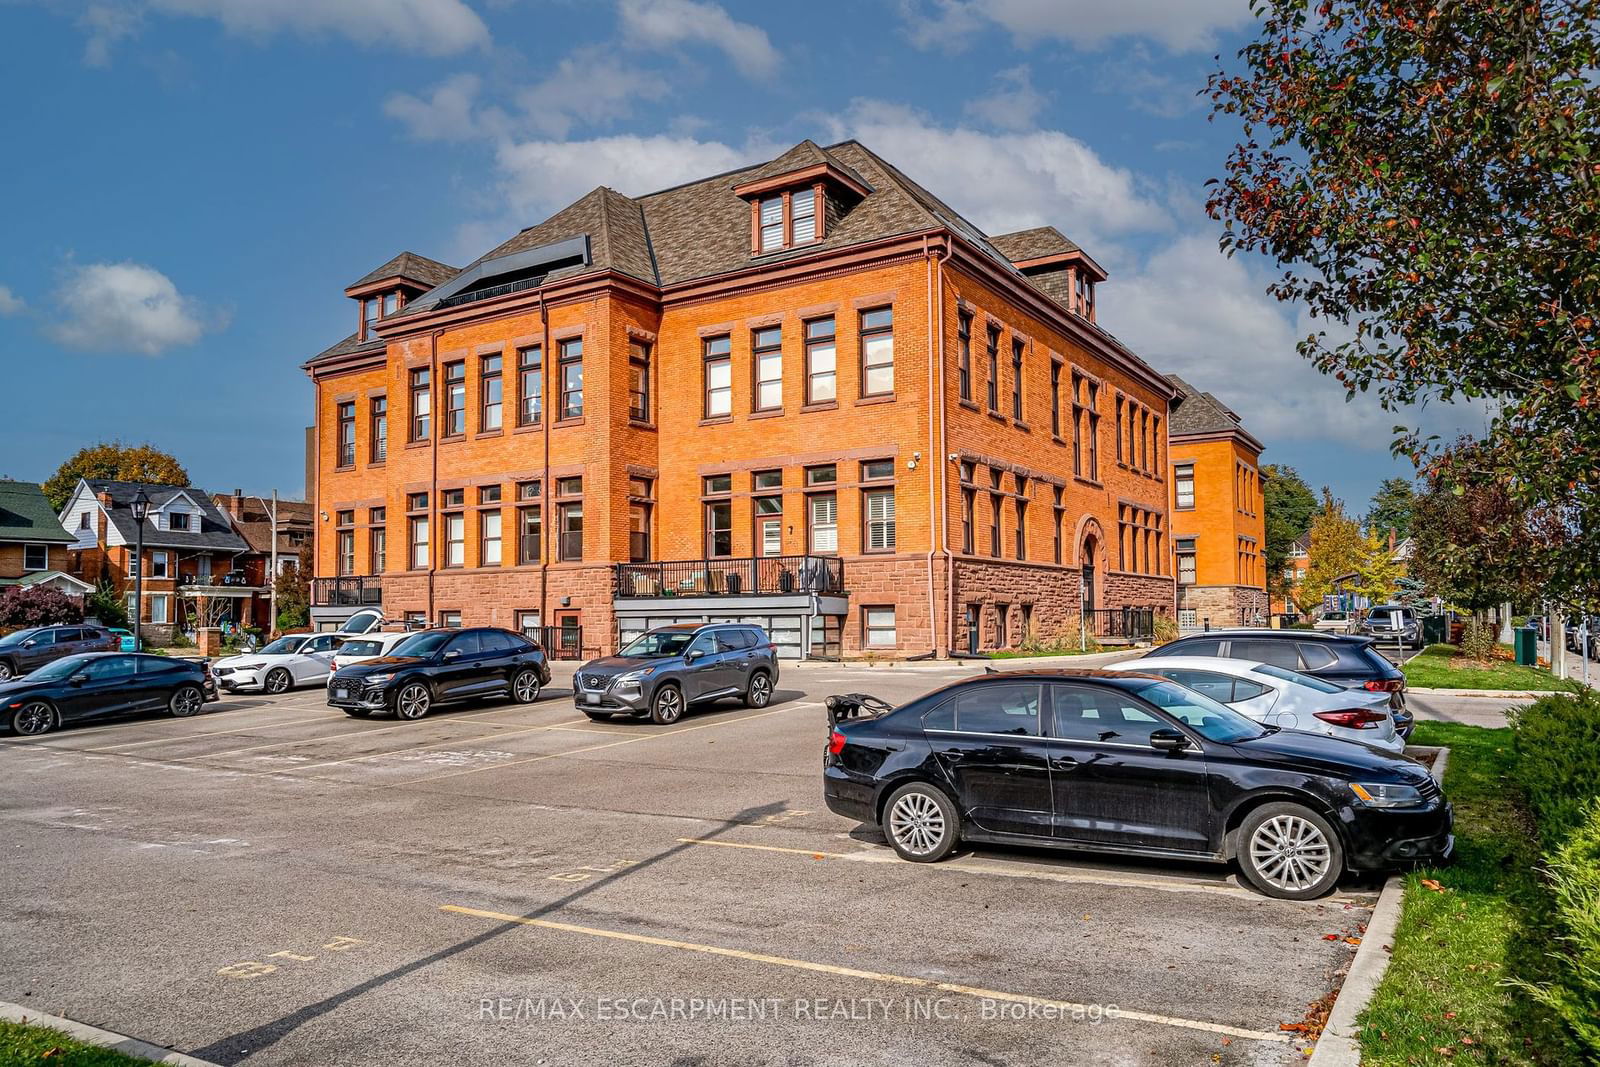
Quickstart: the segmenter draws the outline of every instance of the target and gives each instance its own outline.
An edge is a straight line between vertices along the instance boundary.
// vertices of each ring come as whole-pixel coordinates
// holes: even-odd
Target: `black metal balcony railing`
[[[810,593],[840,595],[845,591],[843,561],[835,557],[804,556],[745,557],[616,564],[614,595],[620,599],[725,596],[772,596]]]
[[[243,570],[234,570],[223,573],[216,573],[207,575],[195,574],[180,574],[177,579],[177,586],[246,586],[250,584],[248,577]]]
[[[357,607],[382,605],[381,577],[376,576],[345,576],[311,579],[312,605],[334,607]]]
[[[1139,607],[1125,606],[1117,608],[1094,609],[1085,613],[1084,620],[1088,633],[1095,637],[1147,640],[1153,638],[1155,609],[1151,607]]]

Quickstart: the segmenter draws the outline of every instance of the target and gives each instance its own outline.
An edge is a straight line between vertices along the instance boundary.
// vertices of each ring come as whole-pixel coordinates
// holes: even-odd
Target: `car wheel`
[[[1246,878],[1266,895],[1281,899],[1308,900],[1320,897],[1332,889],[1343,872],[1343,849],[1337,834],[1328,821],[1308,808],[1293,803],[1271,803],[1249,813],[1240,828],[1238,859]]]
[[[59,726],[59,715],[49,703],[42,701],[34,701],[24,705],[14,713],[12,721],[13,730],[20,735],[35,736],[47,733]]]
[[[16,672],[12,665],[6,661],[0,660],[0,682],[8,681],[14,677]]]
[[[660,725],[668,725],[676,722],[682,717],[684,709],[684,698],[681,690],[677,685],[669,683],[660,686],[652,699],[650,717],[653,722]]]
[[[770,703],[772,692],[772,684],[769,676],[765,672],[759,671],[752,676],[744,700],[746,706],[756,708],[764,708]]]
[[[265,692],[272,695],[280,695],[288,691],[292,684],[292,677],[289,671],[283,668],[276,668],[269,672],[265,678],[263,687]]]
[[[959,840],[959,816],[953,804],[941,790],[922,782],[914,782],[899,788],[889,797],[884,808],[883,827],[891,845],[902,858],[915,862],[937,862],[954,849]]]
[[[539,699],[541,688],[541,684],[537,673],[531,669],[523,669],[514,676],[510,687],[512,697],[515,702],[522,704],[533,703]]]
[[[342,709],[348,716],[358,718],[364,719],[370,716],[372,710],[365,708],[347,708]]]
[[[169,713],[175,717],[190,717],[196,715],[202,710],[204,701],[204,693],[198,686],[182,686],[175,691],[169,699]]]
[[[431,695],[427,686],[420,682],[410,682],[403,686],[397,694],[395,706],[397,717],[406,720],[416,720],[426,716],[431,705]]]

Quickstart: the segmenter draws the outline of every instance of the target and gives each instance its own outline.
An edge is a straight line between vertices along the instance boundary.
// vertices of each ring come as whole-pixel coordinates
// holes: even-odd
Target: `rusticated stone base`
[[[1266,589],[1245,586],[1227,585],[1223,586],[1184,586],[1180,588],[1180,611],[1194,611],[1193,627],[1209,627],[1266,626],[1269,614]]]

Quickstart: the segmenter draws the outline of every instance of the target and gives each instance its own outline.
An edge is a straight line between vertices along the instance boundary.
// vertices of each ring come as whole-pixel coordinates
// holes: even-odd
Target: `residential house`
[[[62,527],[39,484],[0,479],[0,592],[11,586],[45,586],[80,598],[93,588],[71,575],[67,551],[74,538]]]
[[[569,652],[607,651],[647,627],[678,619],[739,618],[764,624],[785,656],[939,655],[1017,645],[1028,637],[1115,636],[1125,607],[1173,608],[1166,417],[1176,387],[1096,324],[1097,289],[1107,272],[1053,227],[989,236],[864,144],[803,142],[772,160],[637,197],[600,187],[459,270],[404,252],[345,290],[361,307],[358,330],[304,364],[316,388],[312,456],[317,576],[313,585],[313,623],[331,628],[362,603],[380,602],[388,616],[441,625],[493,624],[540,632]]]
[[[1269,608],[1266,590],[1264,494],[1260,460],[1263,444],[1245,429],[1239,416],[1210,393],[1202,392],[1180,377],[1168,376],[1177,391],[1170,408],[1170,457],[1172,476],[1172,528],[1180,628],[1266,624]]]
[[[273,577],[273,509],[275,505],[278,574],[299,567],[302,550],[310,546],[314,531],[310,504],[299,500],[279,499],[274,502],[260,496],[247,496],[237,489],[230,494],[212,494],[211,501],[230,521],[234,529],[246,542],[249,550],[235,561],[236,571],[229,581],[257,589],[247,615],[253,624],[269,631],[274,628],[271,613]]]

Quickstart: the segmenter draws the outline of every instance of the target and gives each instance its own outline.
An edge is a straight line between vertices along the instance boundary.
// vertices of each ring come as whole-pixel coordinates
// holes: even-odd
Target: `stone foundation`
[[[1199,628],[1211,627],[1266,626],[1269,617],[1268,596],[1265,589],[1246,586],[1227,585],[1223,586],[1182,586],[1180,592],[1179,609],[1195,611],[1193,626]]]

